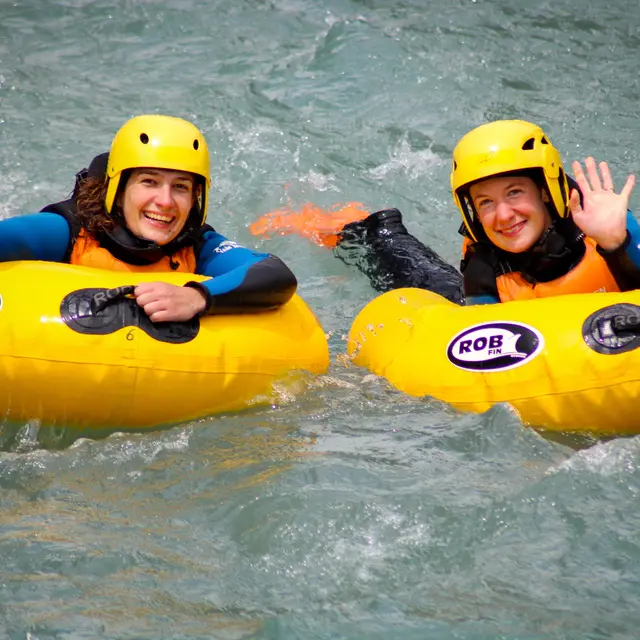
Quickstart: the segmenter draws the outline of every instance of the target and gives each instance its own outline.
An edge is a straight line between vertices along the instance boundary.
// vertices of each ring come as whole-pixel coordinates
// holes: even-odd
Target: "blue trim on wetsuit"
[[[630,241],[625,252],[629,258],[638,269],[640,269],[640,225],[633,215],[630,209],[627,213],[627,230],[630,236]]]
[[[215,296],[227,293],[240,287],[245,278],[250,267],[268,258],[269,254],[256,252],[241,246],[215,231],[204,232],[204,243],[197,258],[196,273],[213,278],[201,283],[208,291],[210,295]]]
[[[465,300],[465,305],[468,306],[495,304],[501,301],[497,298],[488,294],[483,295],[475,296],[467,296]]]

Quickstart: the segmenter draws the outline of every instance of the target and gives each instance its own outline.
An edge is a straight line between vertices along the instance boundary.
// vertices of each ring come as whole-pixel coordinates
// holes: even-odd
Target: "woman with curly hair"
[[[281,260],[273,255],[251,251],[222,236],[206,223],[207,193],[210,184],[208,147],[202,133],[192,124],[182,119],[159,115],[143,115],[129,120],[116,134],[109,152],[95,157],[88,170],[78,173],[73,196],[68,200],[48,205],[40,213],[20,216],[0,221],[0,261],[25,260],[44,260],[128,272],[158,272],[158,281],[137,284],[134,291],[135,300],[153,322],[182,321],[208,313],[234,313],[256,311],[278,307],[290,299],[298,286],[295,276]],[[163,282],[161,272],[183,272],[209,276],[207,280],[178,286]]]

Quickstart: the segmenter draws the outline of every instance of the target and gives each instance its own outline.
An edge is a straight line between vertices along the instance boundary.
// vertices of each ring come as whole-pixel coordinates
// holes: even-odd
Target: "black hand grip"
[[[618,303],[600,309],[590,315],[584,322],[582,326],[582,333],[586,344],[592,349],[598,353],[606,355],[620,354],[640,347],[640,306],[629,303]]]
[[[617,334],[624,332],[640,333],[640,315],[636,314],[615,315],[611,320],[611,329]]]
[[[123,285],[118,287],[98,292],[94,294],[91,300],[90,306],[92,314],[96,315],[106,308],[110,304],[134,293],[135,285]]]

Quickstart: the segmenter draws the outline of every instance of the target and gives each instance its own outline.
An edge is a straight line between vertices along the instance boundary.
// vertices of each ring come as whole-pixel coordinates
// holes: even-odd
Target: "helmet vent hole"
[[[193,142],[193,148],[196,150],[198,150],[199,146],[199,142],[196,138]]]
[[[454,161],[453,164],[453,169],[456,170],[457,170],[457,162]]]
[[[522,150],[531,150],[534,148],[534,144],[535,142],[534,138],[529,138],[522,146]]]
[[[149,138],[147,134],[145,133],[141,133],[140,136],[140,141],[144,144],[148,144],[149,142]]]
[[[544,135],[541,140],[541,143],[544,144],[550,144],[548,140]]]

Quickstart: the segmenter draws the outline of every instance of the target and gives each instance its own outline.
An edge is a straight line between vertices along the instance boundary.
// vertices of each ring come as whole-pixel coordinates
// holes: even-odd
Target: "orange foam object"
[[[253,235],[267,237],[274,234],[283,235],[298,234],[323,247],[332,248],[336,246],[339,234],[345,225],[366,218],[369,214],[362,203],[356,202],[335,205],[329,209],[323,209],[315,205],[307,203],[298,211],[285,207],[265,214],[249,226],[249,230]]]

